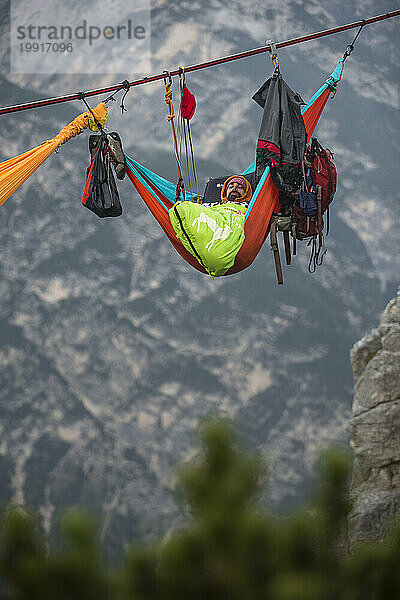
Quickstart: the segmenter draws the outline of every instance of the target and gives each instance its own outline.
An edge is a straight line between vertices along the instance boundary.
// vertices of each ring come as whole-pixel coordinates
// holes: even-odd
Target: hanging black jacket
[[[264,110],[258,139],[256,155],[256,182],[257,184],[267,166],[270,167],[272,179],[280,191],[280,200],[282,204],[293,202],[293,196],[298,190],[302,181],[302,163],[306,146],[306,132],[304,123],[301,113],[301,107],[304,103],[299,95],[294,93],[284,81],[279,71],[276,70],[272,77],[268,79],[254,95],[253,98]]]

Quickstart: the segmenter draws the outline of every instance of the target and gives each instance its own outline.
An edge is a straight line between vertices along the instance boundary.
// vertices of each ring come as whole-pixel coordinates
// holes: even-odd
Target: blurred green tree
[[[364,542],[349,554],[346,550],[346,517],[351,507],[348,500],[348,485],[351,462],[348,452],[337,448],[323,453],[319,465],[320,474],[311,505],[285,518],[274,518],[256,503],[265,479],[266,469],[260,457],[243,451],[238,444],[233,428],[227,421],[213,420],[201,427],[202,453],[195,462],[179,469],[178,486],[187,519],[180,529],[171,533],[165,541],[131,548],[118,569],[111,569],[104,562],[95,526],[89,516],[75,511],[65,515],[62,525],[64,548],[57,551],[48,547],[40,533],[34,516],[25,509],[10,506],[4,513],[1,526],[0,553],[0,573],[3,583],[0,600],[392,600],[400,597],[400,525],[396,523],[386,543]]]

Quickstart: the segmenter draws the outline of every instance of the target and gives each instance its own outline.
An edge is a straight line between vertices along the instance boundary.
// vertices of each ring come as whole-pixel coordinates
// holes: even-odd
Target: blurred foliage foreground
[[[182,528],[168,535],[163,542],[129,549],[120,568],[111,568],[105,564],[94,525],[89,517],[75,512],[65,516],[63,522],[64,550],[50,549],[39,533],[35,519],[24,508],[9,508],[4,514],[1,531],[0,570],[2,581],[1,600],[230,600],[394,600],[400,597],[400,526],[396,525],[385,543],[366,542],[349,552],[346,548],[346,517],[350,509],[348,498],[350,459],[343,451],[333,450],[323,454],[320,463],[320,475],[310,507],[289,517],[273,518],[255,504],[264,480],[265,469],[259,457],[250,455],[239,448],[230,425],[223,421],[212,421],[201,429],[203,450],[200,458],[192,465],[181,469],[178,482],[183,504],[191,513]]]

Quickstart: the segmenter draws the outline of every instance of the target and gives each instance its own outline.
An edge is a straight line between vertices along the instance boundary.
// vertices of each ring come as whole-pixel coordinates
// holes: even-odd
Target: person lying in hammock
[[[233,175],[223,182],[220,203],[207,206],[207,187],[203,205],[189,201],[176,203],[169,210],[170,221],[177,237],[188,252],[192,254],[210,275],[217,276],[224,275],[232,267],[245,239],[245,214],[252,196],[251,184],[245,175]],[[292,204],[303,180],[302,163],[305,151],[307,135],[301,111],[302,99],[289,88],[276,67],[274,73],[253,96],[253,100],[263,108],[263,112],[256,150],[255,170],[251,175],[255,193],[267,166],[272,179],[279,191],[279,201],[282,207]],[[269,196],[266,205],[272,200]]]
[[[230,201],[228,202],[238,202],[247,208],[248,205],[252,196],[252,189],[249,181],[241,175],[232,175],[226,179],[222,186],[220,197],[218,203]],[[211,206],[215,205],[215,202],[207,202],[202,201],[202,206]],[[205,200],[207,200],[207,196],[205,193]]]
[[[257,189],[267,167],[271,173],[271,177],[282,195],[282,200],[297,190],[302,182],[302,162],[305,150],[306,132],[301,112],[301,101],[284,82],[277,68],[274,73],[252,97],[264,109],[256,151],[255,169],[243,175],[234,175],[211,180],[206,188],[203,204],[191,200],[175,201],[168,194],[171,189],[166,181],[166,190],[157,190],[157,184],[148,179],[151,172],[138,173],[139,179],[135,175],[137,163],[129,159],[129,175],[141,196],[144,191],[151,204],[157,202],[157,211],[162,212],[163,227],[173,244],[182,247],[197,260],[206,272],[213,276],[225,275],[234,264],[244,241],[249,239],[245,226],[247,208],[251,211],[255,203],[251,202],[254,190],[258,209],[262,208],[261,199],[269,212],[273,200],[269,187]],[[81,202],[100,217],[119,216],[122,211],[110,164],[114,166],[118,178],[122,178],[126,170],[126,163],[118,133],[110,138],[102,134],[93,153]],[[207,195],[208,187],[213,188],[213,194]],[[161,201],[161,210],[159,200],[165,197],[166,205]],[[219,198],[218,185],[222,187]],[[168,211],[168,219],[163,211]],[[265,230],[260,237],[265,237]],[[117,153],[117,142],[120,147]]]
[[[253,193],[250,183],[246,178],[240,175],[234,175],[227,178],[222,186],[219,202],[198,204],[194,202],[182,201],[177,202],[169,211],[170,220],[177,236],[185,247],[203,266],[210,275],[219,276],[227,271],[233,264],[237,253],[243,243],[245,235],[244,230],[245,214]]]

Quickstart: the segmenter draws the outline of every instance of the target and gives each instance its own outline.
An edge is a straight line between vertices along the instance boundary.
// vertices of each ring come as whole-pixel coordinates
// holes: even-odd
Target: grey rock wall
[[[354,452],[353,478],[351,492],[354,505],[350,518],[350,543],[353,544],[363,539],[383,539],[393,518],[399,513],[400,503],[400,288],[397,297],[391,300],[383,312],[379,326],[355,344],[351,350],[350,355],[354,377],[354,399],[350,424],[351,442]]]

